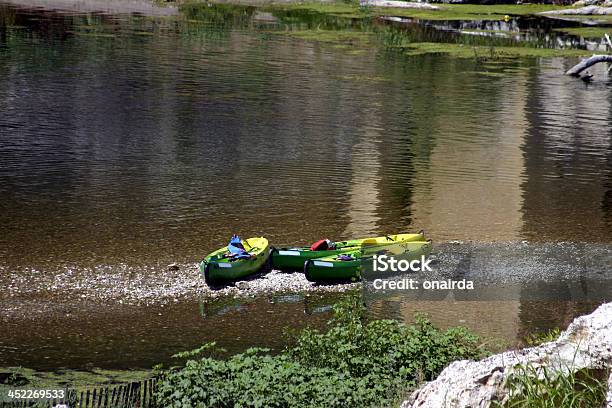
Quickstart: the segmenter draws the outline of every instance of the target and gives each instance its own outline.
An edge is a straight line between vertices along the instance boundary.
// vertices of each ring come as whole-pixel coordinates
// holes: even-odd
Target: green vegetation
[[[510,375],[507,381],[510,397],[505,403],[494,403],[493,408],[592,408],[604,406],[606,397],[608,372],[604,370],[585,370],[571,371],[566,374],[560,374],[545,367],[523,366],[517,366],[514,373]]]
[[[312,13],[316,13],[344,17],[350,17],[354,16],[363,17],[365,10],[360,9],[357,3],[341,2],[310,2],[306,3],[287,3],[271,4],[263,7],[269,11],[304,11]]]
[[[180,7],[189,24],[182,32],[212,39],[206,32],[218,32],[220,26],[224,35],[229,35],[230,28],[247,26],[259,30],[262,39],[269,39],[279,35],[292,37],[319,43],[353,53],[361,53],[371,49],[397,52],[411,56],[427,54],[444,54],[460,58],[474,58],[480,61],[525,57],[579,57],[592,54],[588,50],[550,48],[549,44],[540,43],[538,39],[526,40],[517,40],[511,37],[461,35],[423,27],[409,28],[377,23],[373,20],[380,12],[371,8],[360,8],[353,2],[276,4],[261,6],[260,10],[271,13],[280,23],[273,28],[268,25],[259,26],[252,19],[258,8],[251,6],[197,3],[190,2]],[[384,10],[384,14],[412,15],[430,19],[434,17],[422,14],[435,13],[441,19],[465,19],[502,18],[507,15],[529,14],[558,7],[547,5],[441,5],[442,11],[429,11],[407,9],[399,10]]]
[[[186,3],[180,7],[181,12],[189,21],[194,22],[205,21],[218,27],[231,28],[245,27],[249,25],[256,8],[251,6],[238,6],[230,4],[216,4],[213,6],[204,5],[199,3]]]
[[[567,15],[562,18],[573,21],[584,22],[588,22],[588,24],[608,24],[612,23],[612,15]]]
[[[393,15],[405,16],[423,19],[440,20],[497,20],[504,19],[505,16],[526,15],[532,15],[539,12],[560,9],[564,8],[559,6],[539,4],[513,5],[486,5],[464,4],[448,4],[444,5],[439,5],[440,10],[436,10],[400,9],[399,13],[394,8]],[[375,11],[387,15],[391,14],[383,10]]]
[[[334,307],[335,314],[326,333],[308,328],[295,335],[294,343],[276,355],[270,355],[268,349],[252,349],[226,359],[210,356],[198,359],[193,356],[214,351],[212,344],[199,349],[178,355],[179,358],[189,358],[184,367],[161,371],[157,396],[161,405],[167,407],[197,406],[218,407],[341,407],[348,406],[371,407],[387,406],[398,401],[408,389],[423,381],[434,379],[446,365],[457,359],[480,358],[486,354],[478,338],[463,328],[453,328],[443,331],[436,328],[424,317],[418,316],[414,325],[406,325],[393,320],[366,320],[363,307],[358,297],[351,297]]]
[[[392,29],[388,29],[383,31],[373,32],[333,30],[308,30],[273,32],[269,34],[283,35],[325,44],[330,44],[344,48],[366,48],[377,45],[388,51],[400,52],[411,56],[429,54],[445,54],[460,58],[475,58],[481,60],[524,57],[576,57],[592,55],[591,51],[578,49],[557,49],[532,46],[528,43],[511,46],[499,41],[499,45],[490,39],[481,37],[476,37],[466,40],[467,43],[449,42],[430,42],[424,41],[420,38],[411,38],[410,33]],[[486,45],[487,41],[495,45]]]
[[[558,328],[554,328],[545,332],[533,333],[527,336],[524,341],[527,345],[531,347],[540,345],[545,343],[554,341],[558,339],[562,331]]]
[[[436,4],[441,10],[431,10],[396,8],[383,8],[369,7],[365,10],[359,7],[358,2],[338,2],[332,3],[311,2],[307,3],[291,3],[275,4],[265,7],[271,10],[308,10],[321,13],[356,18],[363,17],[365,13],[374,16],[388,15],[410,17],[432,20],[501,20],[507,15],[531,15],[539,12],[567,8],[553,5],[534,4],[518,5],[484,5],[462,4]]]
[[[475,58],[481,60],[510,58],[525,57],[576,57],[590,55],[593,53],[587,50],[571,49],[556,49],[519,46],[514,47],[510,46],[494,46],[490,47],[484,46],[467,46],[462,44],[442,43],[413,43],[406,46],[403,50],[407,55],[438,54],[446,54],[460,58]]]
[[[340,44],[349,46],[358,47],[367,46],[371,45],[374,38],[374,33],[370,32],[350,31],[320,30],[304,30],[300,31],[288,31],[281,34],[284,35],[299,38],[310,41],[314,41],[324,43]]]
[[[20,367],[7,367],[5,368],[0,368],[0,395],[6,395],[6,391],[19,387],[23,387],[41,389],[63,388],[67,387],[81,390],[89,386],[100,385],[122,384],[128,382],[144,380],[151,377],[152,372],[144,370],[111,370],[93,369],[88,371],[66,370],[58,370],[51,372],[42,372]]]
[[[576,28],[569,28],[555,29],[555,30],[567,33],[573,35],[580,36],[586,38],[591,38],[598,39],[602,38],[606,34],[612,35],[612,28],[608,27],[578,27]]]

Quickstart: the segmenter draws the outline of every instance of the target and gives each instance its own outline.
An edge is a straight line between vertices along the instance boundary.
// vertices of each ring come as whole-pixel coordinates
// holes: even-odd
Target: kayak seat
[[[238,260],[249,259],[253,258],[251,254],[247,252],[244,252],[239,254],[234,255],[229,257],[230,262]]]

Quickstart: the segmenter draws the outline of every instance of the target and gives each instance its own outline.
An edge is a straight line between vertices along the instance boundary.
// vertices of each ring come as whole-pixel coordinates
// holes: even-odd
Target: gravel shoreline
[[[0,302],[15,304],[33,301],[62,303],[66,301],[102,304],[155,304],[173,302],[186,298],[211,299],[226,297],[251,297],[274,293],[323,292],[340,292],[360,286],[355,283],[324,285],[308,282],[302,272],[286,273],[274,270],[270,273],[215,289],[209,288],[200,274],[196,263],[183,263],[170,268],[166,265],[132,266],[126,264],[89,267],[63,266],[54,271],[29,268],[13,269],[0,265],[0,284],[4,289],[0,294]],[[581,279],[604,280],[612,278],[612,246],[608,244],[566,243],[535,243],[519,242],[497,243],[476,243],[451,242],[435,245],[433,256],[435,260],[434,276],[442,278],[454,278],[458,276],[476,279],[483,284],[522,284],[533,281],[569,281]]]
[[[359,285],[354,283],[330,285],[321,285],[307,281],[303,273],[285,273],[274,269],[269,273],[214,289],[209,287],[201,276],[196,263],[174,264],[178,269],[165,266],[152,266],[134,267],[126,265],[110,266],[100,266],[88,268],[64,267],[54,272],[25,269],[17,271],[10,271],[0,267],[2,277],[0,281],[5,289],[0,295],[0,302],[14,304],[32,302],[116,304],[125,305],[160,304],[179,301],[186,298],[211,299],[226,297],[252,297],[275,293],[320,292],[343,292]],[[5,313],[7,308],[2,308]]]

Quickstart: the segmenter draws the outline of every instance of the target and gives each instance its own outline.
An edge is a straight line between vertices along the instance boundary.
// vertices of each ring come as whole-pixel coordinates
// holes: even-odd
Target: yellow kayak
[[[315,245],[308,247],[295,247],[273,248],[272,253],[272,263],[274,268],[282,270],[303,270],[306,261],[361,249],[364,246],[373,249],[378,247],[402,242],[421,241],[425,241],[424,232],[420,231],[419,233],[403,234],[395,234],[377,237],[364,238],[333,242],[331,247],[327,247],[321,250],[316,248]]]
[[[269,257],[270,253],[268,240],[263,237],[256,237],[240,240],[246,254],[237,257],[232,255],[227,246],[219,249],[208,255],[200,264],[200,271],[204,276],[207,283],[216,283],[234,281],[256,273],[264,267]]]

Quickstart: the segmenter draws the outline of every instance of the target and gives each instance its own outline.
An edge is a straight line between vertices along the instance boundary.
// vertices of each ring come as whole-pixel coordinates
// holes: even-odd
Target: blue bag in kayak
[[[233,259],[247,259],[251,257],[251,256],[245,249],[243,245],[239,236],[233,235],[227,247]]]

